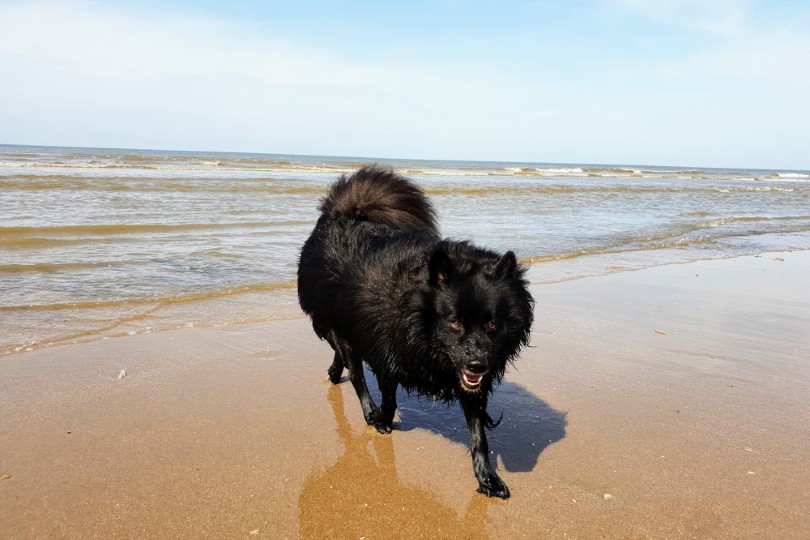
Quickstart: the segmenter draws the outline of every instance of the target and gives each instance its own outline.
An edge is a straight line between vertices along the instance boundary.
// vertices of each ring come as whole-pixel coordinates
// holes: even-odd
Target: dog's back
[[[303,247],[299,263],[298,278],[298,293],[301,308],[312,317],[313,326],[319,337],[324,338],[351,308],[344,304],[355,297],[349,293],[363,275],[366,264],[373,255],[376,239],[405,234],[436,238],[438,233],[433,207],[422,190],[407,179],[394,173],[389,169],[373,165],[362,168],[350,176],[343,175],[331,188],[319,207],[322,213],[312,234]]]

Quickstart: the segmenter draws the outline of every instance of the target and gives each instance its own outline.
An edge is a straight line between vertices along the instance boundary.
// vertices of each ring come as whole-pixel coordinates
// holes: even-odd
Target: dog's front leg
[[[474,472],[479,483],[479,492],[492,497],[509,498],[510,494],[509,490],[497,474],[490,462],[488,444],[484,429],[485,421],[488,417],[486,412],[487,400],[485,396],[471,398],[463,395],[460,400],[465,416],[470,437],[470,447]]]
[[[396,390],[398,383],[394,380],[390,380],[381,372],[377,377],[382,399],[381,405],[377,410],[374,425],[378,432],[385,434],[391,433],[393,420],[397,405],[396,400]]]

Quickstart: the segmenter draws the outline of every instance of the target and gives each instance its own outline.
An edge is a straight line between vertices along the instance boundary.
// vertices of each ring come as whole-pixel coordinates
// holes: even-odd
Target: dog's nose
[[[486,362],[479,359],[471,360],[467,365],[467,370],[473,373],[482,373],[486,372],[488,367]]]

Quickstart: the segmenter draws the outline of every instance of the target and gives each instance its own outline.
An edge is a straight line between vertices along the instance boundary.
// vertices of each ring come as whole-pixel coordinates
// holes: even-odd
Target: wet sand
[[[810,251],[668,266],[533,287],[538,304],[532,342],[497,391],[489,412],[504,416],[502,425],[489,434],[494,459],[513,496],[505,502],[476,494],[461,410],[401,395],[397,431],[386,437],[365,426],[351,385],[330,386],[325,375],[332,356],[303,318],[218,328],[192,328],[56,347],[0,357],[0,537],[13,538],[481,538],[807,538],[810,527],[810,295]]]

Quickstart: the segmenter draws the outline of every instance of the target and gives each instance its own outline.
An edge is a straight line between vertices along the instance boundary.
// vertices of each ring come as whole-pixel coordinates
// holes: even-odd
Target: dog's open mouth
[[[480,386],[482,381],[485,374],[483,373],[473,373],[463,369],[459,372],[463,389],[470,391],[476,391]]]

